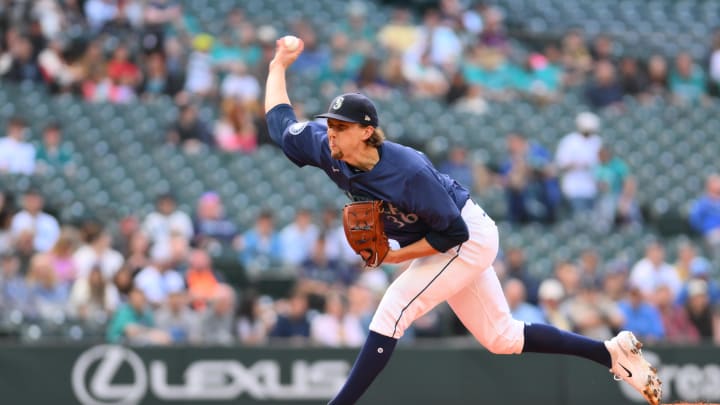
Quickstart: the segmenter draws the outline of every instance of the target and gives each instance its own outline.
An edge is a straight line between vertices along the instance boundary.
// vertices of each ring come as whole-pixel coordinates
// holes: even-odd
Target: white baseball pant
[[[496,274],[492,266],[499,248],[499,237],[496,225],[480,206],[469,200],[460,212],[469,230],[469,241],[446,252],[415,260],[387,289],[370,324],[370,330],[389,337],[400,338],[412,322],[425,314],[439,303],[446,301],[464,325],[483,346],[494,354],[520,354],[524,345],[523,322],[512,319],[508,305]]]

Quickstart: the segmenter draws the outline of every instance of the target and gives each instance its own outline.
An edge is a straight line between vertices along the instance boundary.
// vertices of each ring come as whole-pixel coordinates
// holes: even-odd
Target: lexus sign
[[[147,364],[132,349],[114,345],[102,345],[93,347],[82,353],[75,362],[72,371],[72,386],[75,397],[84,405],[128,405],[137,404],[145,398],[149,391],[156,397],[167,402],[195,400],[230,401],[248,397],[258,401],[328,400],[337,392],[347,377],[350,366],[345,360],[293,361],[285,371],[277,360],[267,359],[245,364],[235,360],[199,360],[191,362],[184,370],[182,384],[169,384],[167,376],[168,365],[163,361],[149,359]],[[120,370],[126,364],[130,367],[131,381],[120,383],[115,381]],[[281,375],[290,375],[290,380],[286,382],[281,381]]]

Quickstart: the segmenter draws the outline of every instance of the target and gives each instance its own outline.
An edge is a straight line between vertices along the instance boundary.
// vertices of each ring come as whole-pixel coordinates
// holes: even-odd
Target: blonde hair
[[[371,135],[365,142],[368,146],[378,147],[384,142],[386,138],[384,132],[380,127],[376,127]],[[363,128],[369,125],[361,125]]]

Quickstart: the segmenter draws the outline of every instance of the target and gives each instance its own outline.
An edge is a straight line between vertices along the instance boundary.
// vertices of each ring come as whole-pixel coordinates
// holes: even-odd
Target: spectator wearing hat
[[[38,190],[30,189],[24,193],[22,201],[23,210],[14,215],[11,224],[11,231],[16,243],[23,245],[26,243],[36,251],[41,252],[47,252],[54,246],[60,234],[60,227],[58,221],[51,215],[43,211],[44,207],[44,199]]]
[[[720,257],[720,174],[716,173],[709,175],[706,181],[705,194],[695,201],[692,205],[690,210],[689,219],[691,226],[704,237],[707,244],[711,249],[715,257]]]
[[[708,291],[708,285],[706,281],[701,279],[694,279],[689,281],[688,286],[688,299],[685,305],[690,320],[697,329],[702,339],[714,341],[720,344],[720,315],[717,309],[713,308],[710,302]]]
[[[711,278],[712,268],[711,262],[705,258],[701,257],[695,257],[690,263],[689,269],[690,273],[689,278],[677,295],[675,302],[680,305],[684,305],[687,301],[689,297],[689,290],[690,282],[694,280],[702,280],[706,282],[707,292],[711,305],[715,305],[720,304],[720,286],[717,281],[716,281]]]
[[[549,278],[543,281],[540,285],[538,293],[539,302],[539,306],[543,313],[546,322],[562,330],[572,330],[572,326],[566,314],[561,309],[561,305],[565,297],[563,286],[557,279]]]
[[[593,208],[598,190],[593,171],[598,162],[599,151],[602,145],[602,141],[598,133],[600,121],[598,116],[590,112],[581,112],[576,118],[577,131],[570,133],[561,139],[556,152],[556,163],[561,175],[561,191],[574,212],[586,211]]]
[[[18,117],[9,119],[6,130],[6,136],[0,138],[0,173],[22,174],[29,175],[33,174],[35,170],[36,156],[36,151],[34,146],[30,143],[25,141],[27,130],[27,126],[25,121]]]
[[[631,331],[640,339],[644,341],[653,342],[663,339],[665,335],[662,318],[658,309],[648,302],[644,300],[643,290],[637,285],[631,282],[629,293],[626,299],[619,302],[619,307],[625,320],[623,329]],[[668,286],[662,285],[662,287],[669,288]]]

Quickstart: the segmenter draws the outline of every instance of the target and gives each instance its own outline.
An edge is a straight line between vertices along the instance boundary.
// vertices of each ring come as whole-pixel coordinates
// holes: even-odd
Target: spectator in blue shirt
[[[619,307],[625,318],[625,323],[623,328],[632,332],[640,339],[646,341],[657,341],[663,339],[665,335],[662,319],[658,310],[651,304],[643,301],[643,295],[641,290],[635,285],[631,285],[629,294],[627,299],[620,302]]]
[[[707,178],[706,185],[706,193],[694,202],[690,210],[689,219],[691,226],[698,232],[702,234],[710,248],[717,257],[720,257],[720,174],[712,174]]]
[[[254,228],[246,232],[243,236],[240,257],[241,262],[245,268],[254,273],[281,268],[283,260],[283,253],[282,242],[279,234],[274,227],[273,216],[271,212],[262,212],[256,221]]]
[[[689,286],[692,281],[697,279],[704,280],[707,285],[707,293],[711,306],[717,305],[720,301],[720,286],[716,281],[711,278],[712,265],[710,261],[702,257],[696,257],[689,264],[690,277],[684,284],[677,296],[675,302],[679,305],[684,306],[687,302],[689,295]]]
[[[308,315],[309,304],[307,295],[303,292],[295,291],[289,299],[286,313],[279,315],[275,325],[270,334],[271,337],[278,338],[292,338],[302,340],[310,337],[310,323]]]
[[[511,278],[505,282],[503,289],[513,318],[519,320],[529,323],[546,323],[543,312],[536,306],[531,304],[526,301],[526,295],[524,283],[517,279]]]

